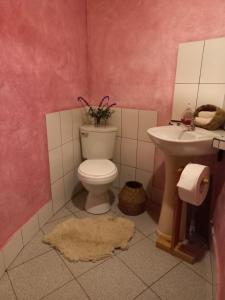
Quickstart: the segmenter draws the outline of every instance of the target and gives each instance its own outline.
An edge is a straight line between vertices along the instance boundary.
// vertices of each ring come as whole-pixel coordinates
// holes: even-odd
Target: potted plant
[[[102,120],[106,125],[106,122],[111,116],[114,111],[113,112],[112,107],[116,105],[116,103],[109,104],[109,96],[104,96],[97,107],[94,107],[89,104],[87,100],[86,100],[82,97],[78,97],[78,101],[88,107],[88,112],[87,112],[90,117],[93,118],[95,126],[99,126],[102,124]]]

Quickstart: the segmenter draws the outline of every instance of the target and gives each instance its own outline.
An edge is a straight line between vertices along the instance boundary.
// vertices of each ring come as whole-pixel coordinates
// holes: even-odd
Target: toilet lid
[[[80,164],[78,172],[84,176],[89,177],[104,177],[112,175],[116,172],[117,172],[117,169],[114,163],[109,160],[105,159],[88,159]]]

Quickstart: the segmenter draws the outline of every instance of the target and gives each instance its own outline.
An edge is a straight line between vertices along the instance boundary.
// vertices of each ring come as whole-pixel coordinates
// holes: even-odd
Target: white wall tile
[[[221,107],[223,107],[223,104],[225,96],[225,84],[200,84],[199,86],[199,90],[198,97],[197,106],[199,106],[207,104],[212,104]]]
[[[5,270],[4,258],[3,257],[2,251],[0,251],[0,279],[3,274],[4,274]]]
[[[77,185],[79,181],[77,176],[77,172],[73,171],[64,176],[64,181],[65,193],[66,201],[72,200],[70,199],[72,198],[75,188]]]
[[[56,113],[52,113],[46,114],[46,123],[47,129],[48,145],[48,149],[50,150],[55,148],[61,145],[62,141],[61,140],[60,120],[60,116],[59,112],[54,112]]]
[[[198,83],[200,74],[202,55],[203,53],[204,41],[199,41],[195,42],[181,43],[179,46],[177,62],[176,77],[176,83]]]
[[[73,119],[73,138],[75,139],[79,139],[79,131],[80,127],[83,123],[83,119],[82,118],[83,114],[83,110],[81,109],[75,109],[72,111]]]
[[[122,111],[121,113],[121,108],[113,108],[114,111],[108,121],[108,124],[111,125],[112,125],[118,128],[117,136],[121,136],[121,117]]]
[[[52,197],[53,207],[53,211],[54,213],[58,211],[61,207],[63,207],[66,202],[65,194],[64,189],[64,183],[63,179],[64,178],[60,179],[51,185]]]
[[[74,142],[74,163],[75,167],[78,167],[80,164],[82,160],[81,153],[81,146],[80,141],[79,139],[75,139]]]
[[[63,144],[72,140],[73,138],[73,122],[72,111],[70,110],[65,110],[67,111],[62,111],[60,112],[61,124],[61,130],[62,142]]]
[[[40,228],[52,217],[53,213],[52,200],[48,201],[39,211],[38,214],[39,224]]]
[[[121,145],[121,164],[127,165],[132,167],[136,167],[137,146],[137,140],[128,139],[126,138],[122,138]]]
[[[4,247],[3,246],[2,252],[5,266],[7,269],[10,264],[15,258],[23,247],[23,244],[21,230],[19,230],[15,233],[14,233]]]
[[[136,181],[138,181],[143,184],[143,188],[147,191],[151,185],[152,184],[151,180],[152,182],[152,177],[153,173],[152,172],[148,172],[140,169],[136,169]]]
[[[62,155],[62,148],[60,147],[57,148],[49,151],[49,157],[50,175],[51,183],[55,182],[55,181],[63,176],[63,172]]]
[[[119,137],[116,138],[116,143],[114,153],[113,161],[117,163],[120,163],[121,159],[121,138]]]
[[[147,129],[157,126],[157,112],[155,111],[153,111],[139,110],[139,115],[138,134],[138,138],[139,140],[148,141],[149,143],[150,139],[147,133]]]
[[[25,246],[28,243],[35,234],[36,233],[38,232],[39,228],[38,215],[36,214],[28,220],[23,226],[21,230],[22,233],[23,243]]]
[[[123,187],[127,181],[131,181],[135,180],[135,168],[130,167],[121,165],[120,178],[120,187]]]
[[[196,107],[197,96],[198,90],[198,84],[175,84],[174,96],[173,101],[172,120],[180,120],[182,116],[185,109],[188,105],[189,102],[193,110],[194,111]]]
[[[153,172],[154,168],[154,161],[155,147],[153,143],[151,143],[139,141],[138,143],[137,158],[137,168],[151,172]]]
[[[130,138],[133,139],[137,139],[138,120],[138,110],[134,109],[122,109],[122,137]]]
[[[66,174],[70,171],[74,169],[74,156],[73,141],[67,143],[62,146],[63,166],[63,169],[64,175]]]
[[[200,82],[203,83],[225,83],[225,38],[218,38],[216,39],[206,40],[205,43],[203,59],[202,64],[201,74],[201,78]]]

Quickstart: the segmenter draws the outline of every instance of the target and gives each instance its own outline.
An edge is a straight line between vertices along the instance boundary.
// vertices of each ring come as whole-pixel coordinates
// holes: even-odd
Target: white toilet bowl
[[[88,193],[85,206],[86,211],[93,214],[101,214],[107,212],[111,207],[109,199],[108,189],[117,176],[118,174],[117,168],[115,164],[111,161],[107,159],[88,159],[81,163],[78,169],[78,178],[82,183],[89,193]]]

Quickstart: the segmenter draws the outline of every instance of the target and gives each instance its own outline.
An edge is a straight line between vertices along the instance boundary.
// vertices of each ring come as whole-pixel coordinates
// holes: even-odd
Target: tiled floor
[[[0,300],[22,299],[33,300],[37,299],[54,300],[85,300],[89,299],[104,300],[128,300],[132,299],[141,300],[212,300],[212,276],[210,258],[208,253],[202,261],[192,266],[181,261],[155,247],[155,236],[156,221],[147,213],[134,217],[126,216],[134,221],[136,225],[136,233],[130,243],[130,248],[126,251],[116,250],[113,257],[95,263],[89,262],[72,263],[64,259],[62,255],[47,245],[42,243],[42,237],[58,223],[72,216],[80,218],[90,216],[83,209],[85,193],[82,193],[58,212],[26,246],[20,253],[0,280]],[[113,215],[122,215],[115,202],[110,213]]]

